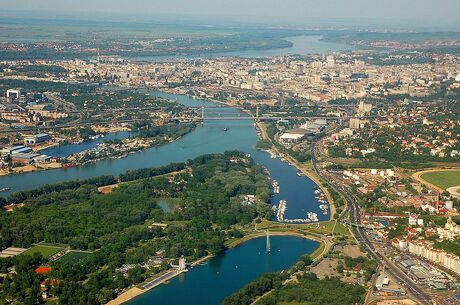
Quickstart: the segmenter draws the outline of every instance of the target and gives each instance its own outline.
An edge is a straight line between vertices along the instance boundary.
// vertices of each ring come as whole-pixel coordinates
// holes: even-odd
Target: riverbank
[[[258,127],[261,132],[262,139],[267,140],[272,144],[272,149],[276,154],[285,158],[295,167],[303,174],[309,178],[318,185],[325,194],[328,200],[330,208],[330,220],[333,220],[336,209],[334,202],[327,188],[323,184],[320,179],[313,170],[306,165],[300,163],[291,156],[287,154],[282,153],[277,149],[272,140],[268,135],[265,124],[260,122],[256,122]]]
[[[62,163],[58,162],[51,162],[49,163],[40,163],[36,165],[32,164],[21,166],[11,168],[8,170],[4,169],[0,170],[0,176],[15,175],[19,175],[21,174],[47,170],[54,169],[59,169],[63,167]]]
[[[178,141],[184,136],[195,130],[195,127],[192,127],[183,134],[179,136],[168,138],[164,135],[153,138],[128,138],[123,138],[121,144],[113,143],[98,143],[94,146],[66,156],[61,157],[60,162],[34,163],[18,167],[14,167],[10,169],[0,169],[0,176],[19,175],[28,173],[74,167],[78,167],[90,164],[94,164],[100,161],[112,159],[120,159],[125,158],[132,154],[140,153],[148,149],[160,147]],[[49,148],[62,148],[66,145],[61,146],[57,145],[53,145]],[[81,145],[79,144],[65,144],[68,145]]]
[[[106,305],[121,305],[153,289],[154,288],[166,283],[172,279],[183,273],[173,270],[169,270],[155,277],[149,279],[140,285],[131,288],[121,294],[115,299],[107,303]],[[290,236],[313,240],[319,243],[319,245],[312,254],[316,252],[320,249],[322,256],[325,252],[325,248],[330,249],[327,245],[328,243],[314,236],[307,236],[298,232],[293,231],[289,232],[277,231],[270,231],[270,236]],[[239,239],[233,240],[227,244],[228,250],[235,248],[253,239],[265,237],[266,232],[257,232],[255,233],[250,233]],[[198,266],[214,257],[213,255],[208,255],[197,260],[190,264],[191,268]],[[141,287],[149,285],[146,289]],[[154,282],[153,286],[148,284]],[[316,256],[318,260],[320,256]]]

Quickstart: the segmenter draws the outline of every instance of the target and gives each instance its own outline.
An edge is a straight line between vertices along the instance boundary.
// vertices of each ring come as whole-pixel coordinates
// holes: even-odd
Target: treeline
[[[166,174],[177,171],[180,171],[186,168],[186,163],[172,163],[167,165],[156,168],[146,168],[134,170],[130,170],[124,173],[119,175],[119,181],[124,182],[136,180],[153,177]]]
[[[334,204],[336,209],[336,211],[334,215],[334,219],[338,219],[343,210],[345,203],[344,199],[343,198],[340,194],[339,192],[338,192],[334,189],[330,187],[327,188],[327,189],[332,198]]]
[[[49,194],[55,192],[59,192],[65,190],[75,190],[79,188],[84,185],[93,185],[98,187],[117,183],[115,176],[100,176],[98,177],[79,180],[68,181],[54,184],[49,184],[45,185],[33,190],[17,192],[10,195],[9,198],[9,202],[14,203],[20,203],[37,197],[43,195]]]
[[[149,178],[125,183],[108,194],[99,194],[95,185],[85,185],[42,194],[28,200],[27,205],[10,213],[0,211],[0,248],[12,246],[27,247],[39,242],[68,244],[71,248],[93,250],[92,254],[77,261],[62,261],[49,262],[45,259],[40,260],[39,264],[52,264],[53,270],[49,277],[60,280],[60,286],[52,288],[51,293],[58,297],[61,304],[105,304],[116,296],[116,292],[143,281],[147,277],[169,268],[169,263],[183,256],[190,262],[207,255],[221,253],[226,249],[225,241],[242,235],[241,228],[260,217],[271,216],[270,205],[260,201],[252,205],[242,204],[240,197],[269,189],[268,182],[260,166],[240,152],[227,152],[223,154],[204,155],[188,162],[193,173],[185,172],[169,177],[147,177],[183,168],[184,164],[166,166],[161,170],[137,171],[128,178],[145,177]],[[21,268],[16,276],[8,276],[0,286],[6,299],[23,299],[23,291],[8,288],[32,285],[30,275],[38,263],[27,263],[27,267]],[[140,266],[158,251],[164,252],[165,262],[160,266],[147,269]],[[158,204],[159,198],[172,198],[177,204],[177,209],[165,212]],[[41,302],[41,295],[32,290],[24,304],[37,304]],[[130,263],[138,265],[126,274],[116,271],[121,265]],[[11,266],[11,260],[0,259],[0,266],[2,270]],[[147,226],[153,222],[167,224],[166,228]],[[47,279],[41,276],[32,280],[36,282]]]
[[[325,278],[320,280],[315,274],[306,272],[302,275],[297,275],[298,283],[292,282],[276,290],[267,296],[258,301],[257,305],[270,305],[294,303],[298,304],[321,305],[325,304],[332,305],[346,305],[363,304],[365,297],[366,290],[362,286],[344,283],[339,278]]]
[[[18,67],[16,71],[24,75],[24,74],[30,77],[43,77],[47,75],[52,74],[57,76],[61,76],[65,74],[66,70],[60,66],[52,65],[25,65],[25,66]]]
[[[288,154],[290,155],[297,160],[297,161],[302,163],[311,160],[311,155],[309,151],[298,151],[291,149],[286,149]]]
[[[167,135],[173,137],[181,137],[192,131],[196,125],[193,123],[186,123],[182,124],[178,124],[158,126],[153,126],[147,129],[141,129],[137,137],[148,138],[153,138],[158,136]]]
[[[321,280],[314,274],[309,272],[306,267],[310,266],[312,261],[309,255],[305,255],[300,258],[298,263],[288,271],[284,273],[268,273],[253,281],[235,293],[225,299],[220,305],[247,305],[251,304],[258,298],[262,298],[257,301],[257,305],[296,304],[325,305],[347,305],[362,304],[364,300],[366,291],[363,287],[342,282],[339,278],[331,278],[327,277]],[[365,264],[368,260],[360,258],[356,260]],[[353,265],[357,262],[347,260],[348,265]],[[290,277],[295,277],[295,281],[286,282]],[[375,268],[375,264],[373,265],[369,264],[369,268]],[[271,291],[271,293],[263,297],[263,295]],[[304,271],[300,273],[296,273],[296,271]]]
[[[268,273],[264,274],[259,278],[253,281],[241,289],[237,292],[226,298],[224,300],[221,304],[224,305],[248,305],[252,304],[254,300],[258,297],[271,290],[281,288],[283,281],[287,279],[289,276],[287,273],[283,274],[279,273]]]
[[[452,240],[437,241],[434,243],[434,247],[438,249],[444,250],[445,252],[453,254],[459,257],[460,257],[460,239],[456,239],[451,241]]]
[[[173,163],[156,168],[146,168],[134,170],[130,170],[122,174],[120,174],[118,178],[110,175],[78,180],[69,181],[53,184],[48,184],[33,190],[17,192],[10,195],[7,202],[14,203],[19,203],[44,195],[65,190],[75,190],[84,185],[92,185],[97,187],[109,185],[117,183],[118,179],[122,182],[126,182],[141,179],[167,174],[176,171],[180,171],[186,168],[186,163]]]

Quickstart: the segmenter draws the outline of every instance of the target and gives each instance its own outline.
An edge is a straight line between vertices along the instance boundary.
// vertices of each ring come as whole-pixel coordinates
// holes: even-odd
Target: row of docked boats
[[[316,187],[315,188],[315,197],[318,201],[320,203],[319,207],[322,211],[325,216],[326,214],[327,216],[329,207],[326,195],[320,188]]]
[[[312,212],[308,212],[307,214],[307,218],[288,219],[284,219],[283,222],[288,223],[308,223],[317,222],[319,221],[318,216],[316,213]]]
[[[276,215],[277,216],[277,220],[280,222],[284,221],[284,216],[285,212],[287,209],[287,201],[285,200],[280,200]]]
[[[273,192],[277,194],[280,193],[280,189],[279,184],[277,180],[272,180],[272,182]]]

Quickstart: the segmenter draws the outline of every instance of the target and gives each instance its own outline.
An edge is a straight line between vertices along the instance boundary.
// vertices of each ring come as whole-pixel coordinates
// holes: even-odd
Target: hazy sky
[[[0,10],[55,11],[75,14],[100,12],[108,15],[122,13],[133,15],[156,16],[163,14],[173,14],[191,16],[201,16],[237,18],[251,17],[258,21],[283,20],[307,21],[312,19],[319,20],[366,20],[378,22],[395,23],[442,25],[460,25],[460,0],[0,0]]]

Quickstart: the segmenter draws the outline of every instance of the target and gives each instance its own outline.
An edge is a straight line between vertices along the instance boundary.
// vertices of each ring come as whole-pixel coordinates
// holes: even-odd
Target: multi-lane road
[[[408,277],[406,273],[402,270],[381,252],[377,251],[367,235],[365,229],[359,226],[352,226],[351,229],[357,241],[366,247],[370,255],[384,268],[385,272],[399,282],[404,284],[411,294],[423,305],[430,305],[434,304],[432,298],[418,285]],[[311,146],[311,152],[313,167],[315,171],[330,187],[334,189],[342,195],[346,201],[350,222],[360,225],[361,223],[361,213],[360,208],[356,201],[350,193],[344,186],[337,183],[332,179],[326,176],[324,172],[318,168],[318,163],[321,157],[321,140],[319,140]]]

